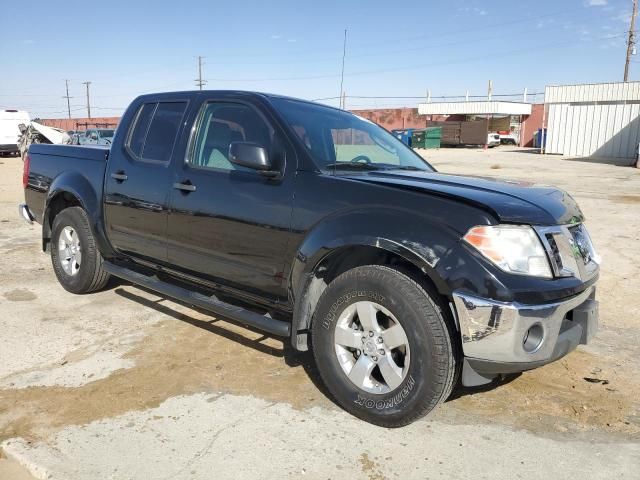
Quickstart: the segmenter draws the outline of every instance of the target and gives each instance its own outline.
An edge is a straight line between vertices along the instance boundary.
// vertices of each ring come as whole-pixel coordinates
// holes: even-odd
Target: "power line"
[[[424,95],[414,96],[372,96],[350,95],[346,95],[346,98],[361,99],[425,99]],[[440,96],[433,96],[430,98],[444,99],[465,98],[466,95],[444,95]],[[523,96],[522,91],[517,93],[509,94],[493,94],[492,97],[512,97]],[[341,97],[324,97],[326,98],[313,99],[312,101],[339,99]],[[484,95],[469,95],[468,98],[486,98],[486,94]],[[540,95],[544,92],[528,92],[528,95]]]
[[[345,73],[345,76],[358,76],[401,71],[421,70],[422,69],[437,66],[457,64],[495,58],[496,54],[492,52],[484,55],[420,64],[414,64],[406,66],[384,68],[373,70]],[[301,76],[285,77],[257,78],[224,78],[210,79],[211,81],[220,82],[254,82],[277,81],[305,80],[334,78],[340,76],[336,74],[322,74],[318,75]],[[566,46],[578,43],[584,43],[589,41],[581,39],[577,39],[562,43],[554,42],[546,44],[500,52],[500,58],[510,55],[520,55],[524,52],[529,51],[540,51],[546,49],[557,49],[562,46]],[[610,39],[625,36],[623,35],[610,35],[599,37],[594,37],[591,41],[599,41],[603,39]]]

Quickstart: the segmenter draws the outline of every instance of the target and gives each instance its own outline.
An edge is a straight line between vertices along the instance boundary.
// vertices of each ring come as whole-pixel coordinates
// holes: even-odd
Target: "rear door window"
[[[181,122],[186,110],[187,102],[159,102],[142,106],[130,137],[128,146],[132,154],[139,159],[163,162],[169,162],[177,138]]]
[[[149,104],[145,104],[140,108],[136,118],[134,126],[129,138],[128,147],[132,154],[136,157],[140,157],[151,119],[157,105],[156,103],[151,103]]]

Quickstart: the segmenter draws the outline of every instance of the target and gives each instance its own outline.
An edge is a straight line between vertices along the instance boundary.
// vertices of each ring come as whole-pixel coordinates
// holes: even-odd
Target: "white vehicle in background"
[[[487,140],[487,146],[490,147],[494,147],[500,145],[501,143],[499,134],[495,132],[491,132],[493,133],[488,133]]]
[[[6,154],[18,154],[18,140],[21,133],[19,127],[20,124],[28,125],[30,122],[29,112],[9,109],[8,110],[0,111],[0,156],[4,156]]]
[[[498,132],[499,135],[501,144],[506,145],[518,145],[519,141],[519,137],[515,133],[507,131],[503,132]]]

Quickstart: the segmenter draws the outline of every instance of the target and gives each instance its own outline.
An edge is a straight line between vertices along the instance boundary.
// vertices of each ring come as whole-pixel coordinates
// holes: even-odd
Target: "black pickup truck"
[[[136,99],[125,112],[110,147],[32,145],[24,166],[25,203],[19,208],[26,221],[42,223],[42,248],[50,253],[55,274],[64,289],[79,295],[104,288],[110,276],[118,277],[249,327],[286,338],[299,352],[311,349],[327,390],[344,409],[374,424],[391,427],[408,424],[447,399],[458,380],[468,386],[486,384],[497,376],[531,369],[553,361],[590,340],[599,324],[595,289],[600,263],[583,223],[583,214],[569,194],[550,186],[442,174],[381,127],[348,112],[305,101],[280,96],[238,91],[204,91],[145,95]]]

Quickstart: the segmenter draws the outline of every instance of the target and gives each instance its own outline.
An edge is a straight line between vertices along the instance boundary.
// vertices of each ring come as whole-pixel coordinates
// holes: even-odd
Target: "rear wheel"
[[[109,280],[109,274],[102,269],[103,260],[95,244],[86,213],[81,207],[70,207],[59,213],[55,218],[53,224],[50,248],[53,268],[59,282],[67,291],[78,294],[87,293],[103,288]]]
[[[397,427],[405,425],[426,414],[449,396],[456,378],[457,360],[449,326],[434,301],[423,288],[406,275],[387,267],[379,266],[365,266],[353,269],[339,276],[327,287],[318,303],[312,326],[313,351],[319,372],[328,389],[343,408],[359,418],[384,427]]]

